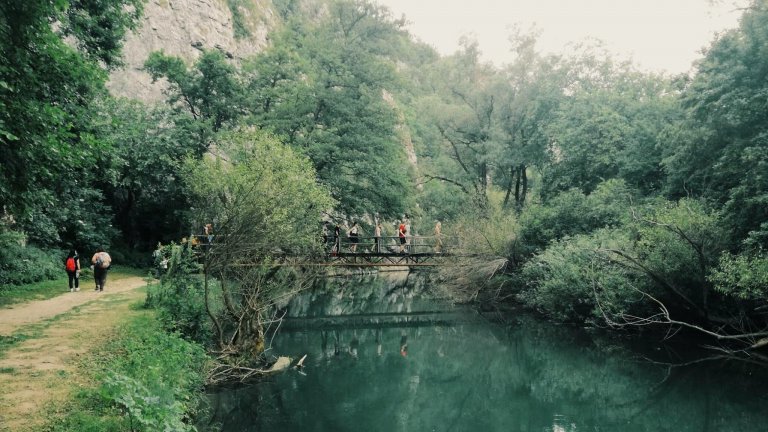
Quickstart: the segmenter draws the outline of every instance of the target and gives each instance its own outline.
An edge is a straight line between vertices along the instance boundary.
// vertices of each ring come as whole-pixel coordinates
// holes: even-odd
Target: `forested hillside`
[[[745,10],[740,26],[712,41],[690,75],[668,76],[644,72],[594,45],[583,45],[567,56],[545,55],[537,49],[535,33],[513,32],[509,42],[517,58],[503,67],[483,62],[479,44],[467,39],[457,53],[444,57],[414,39],[387,9],[365,0],[229,2],[234,40],[269,28],[264,47],[237,52],[204,44],[193,46],[197,56],[185,56],[160,46],[143,59],[140,73],[162,83],[163,93],[156,103],[112,95],[105,89],[109,74],[121,67],[121,49],[128,33],[142,22],[142,0],[54,1],[31,0],[0,5],[0,199],[3,215],[0,231],[0,285],[37,280],[55,274],[63,250],[90,251],[100,245],[109,246],[119,262],[143,262],[157,243],[178,242],[208,223],[243,217],[258,227],[281,226],[271,246],[305,247],[326,218],[345,225],[360,221],[369,233],[374,216],[389,223],[409,214],[417,233],[429,233],[436,220],[442,220],[448,234],[465,240],[464,247],[484,255],[480,272],[461,272],[458,291],[474,299],[520,301],[561,320],[607,324],[686,323],[723,334],[750,333],[748,325],[761,324],[768,287],[768,115],[768,1],[756,0]],[[270,201],[253,201],[246,185],[256,181]],[[271,168],[259,164],[266,150]]]

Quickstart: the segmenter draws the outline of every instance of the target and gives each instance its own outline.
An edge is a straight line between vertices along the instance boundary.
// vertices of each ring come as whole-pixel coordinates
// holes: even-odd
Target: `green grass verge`
[[[155,312],[136,307],[130,321],[115,331],[107,343],[83,359],[79,369],[85,373],[92,386],[78,389],[75,398],[64,407],[51,408],[48,423],[44,430],[48,432],[91,431],[191,431],[195,429],[188,424],[198,408],[204,382],[205,368],[208,363],[203,348],[176,335],[165,333],[158,322]]]
[[[68,280],[66,273],[62,272],[62,277],[54,280],[44,281],[36,283],[16,286],[8,286],[0,287],[0,307],[7,306],[32,300],[40,300],[52,298],[68,291]],[[114,266],[109,273],[108,280],[118,280],[136,276],[143,277],[147,275],[148,270],[119,266]],[[82,270],[80,281],[80,286],[81,290],[88,289],[93,289],[94,286],[92,273],[88,270]]]

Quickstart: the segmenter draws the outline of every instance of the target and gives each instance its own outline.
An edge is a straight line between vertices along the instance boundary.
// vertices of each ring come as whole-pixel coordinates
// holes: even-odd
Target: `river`
[[[600,431],[698,431],[768,431],[768,378],[764,367],[741,361],[714,359],[714,353],[676,343],[611,336],[546,322],[523,312],[490,317],[436,300],[435,290],[422,276],[394,273],[371,278],[336,278],[291,300],[286,306],[287,315],[268,352],[298,358],[307,355],[303,368],[294,368],[247,387],[221,390],[210,395],[211,417],[200,430],[235,432],[388,431],[520,431],[553,432]]]

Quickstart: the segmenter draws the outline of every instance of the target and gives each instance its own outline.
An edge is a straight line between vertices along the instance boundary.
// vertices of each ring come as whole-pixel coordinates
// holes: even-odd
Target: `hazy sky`
[[[541,33],[538,46],[545,53],[563,53],[568,43],[580,41],[590,37],[604,40],[608,49],[624,58],[632,57],[643,69],[675,73],[688,71],[693,61],[701,57],[700,50],[709,45],[717,31],[737,27],[740,13],[733,4],[744,0],[462,0],[375,0],[380,4],[388,6],[397,18],[404,13],[410,24],[409,29],[416,37],[433,46],[442,54],[452,54],[458,47],[459,38],[463,35],[471,35],[477,39],[486,58],[499,65],[509,61],[508,27],[513,24],[527,30],[534,22]]]

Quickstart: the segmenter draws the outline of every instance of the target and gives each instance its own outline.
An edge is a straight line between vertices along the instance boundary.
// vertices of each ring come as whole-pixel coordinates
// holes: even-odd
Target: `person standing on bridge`
[[[380,222],[378,221],[377,221],[375,226],[374,233],[374,253],[380,253],[380,243],[382,227]]]
[[[331,255],[336,255],[340,250],[340,237],[341,229],[339,224],[337,223],[334,228],[333,243],[332,249],[331,251]]]
[[[398,230],[398,234],[400,242],[400,253],[401,253],[405,252],[406,244],[406,240],[407,230],[405,220],[404,218],[399,225]]]
[[[413,253],[415,248],[413,247],[414,239],[414,232],[411,228],[411,223],[408,215],[406,214],[404,224],[405,222],[406,244],[406,249],[409,253]]]
[[[330,238],[330,233],[328,220],[323,223],[322,230],[322,240],[323,250],[325,253],[328,249],[328,246]]]
[[[441,221],[437,220],[434,228],[435,242],[435,253],[441,253],[442,248],[441,229]]]
[[[358,241],[359,243],[359,227],[357,223],[358,222],[354,222],[352,226],[348,232],[348,236],[350,243],[350,249],[353,253],[356,252]]]

